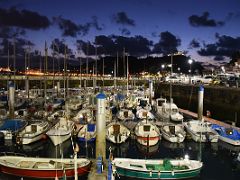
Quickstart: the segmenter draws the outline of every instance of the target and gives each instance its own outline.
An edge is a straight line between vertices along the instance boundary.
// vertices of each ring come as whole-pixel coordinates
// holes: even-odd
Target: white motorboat
[[[219,136],[217,132],[211,128],[211,123],[203,121],[197,120],[191,120],[191,121],[183,123],[186,130],[191,136],[194,141],[199,142],[218,142]]]
[[[120,109],[120,110],[117,114],[117,118],[120,120],[124,121],[128,120],[132,120],[136,117],[135,116],[131,110],[125,109]]]
[[[170,121],[171,120],[175,122],[182,122],[183,120],[183,115],[179,113],[179,110],[176,104],[172,102],[166,102],[162,104],[162,108],[159,108],[157,112],[157,116],[158,114],[159,116],[162,120]]]
[[[143,119],[154,120],[155,118],[156,117],[152,114],[154,113],[152,113],[148,110],[142,108],[138,108],[140,109],[137,109],[136,116],[137,118],[143,120]]]
[[[164,139],[173,143],[179,143],[183,142],[186,136],[186,132],[184,131],[184,127],[182,125],[178,124],[168,124],[170,125],[165,125],[161,127],[161,132]]]
[[[44,138],[45,134],[49,128],[49,123],[46,121],[35,121],[26,126],[23,130],[18,133],[16,140],[17,143],[22,144],[29,144],[37,141],[43,138]]]
[[[47,131],[46,135],[47,134],[55,146],[62,143],[70,138],[73,133],[74,129],[74,122],[72,121],[70,121],[65,118],[60,118],[59,122],[48,131]]]

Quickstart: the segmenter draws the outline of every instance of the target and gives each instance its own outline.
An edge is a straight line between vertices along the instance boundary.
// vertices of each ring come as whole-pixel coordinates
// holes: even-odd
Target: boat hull
[[[71,137],[71,133],[69,132],[68,134],[62,135],[49,135],[49,139],[50,138],[52,142],[55,146],[62,143],[66,141]]]
[[[62,170],[35,170],[21,169],[10,167],[6,167],[8,166],[1,165],[0,168],[1,168],[1,172],[7,174],[16,176],[20,177],[37,178],[49,179],[49,178],[62,177],[66,176],[67,177],[74,177],[74,169],[69,169],[65,170],[65,172]],[[90,169],[90,163],[88,166],[79,168],[77,170],[79,176],[83,175],[88,173]]]
[[[137,136],[137,142],[141,144],[141,145],[148,146],[153,146],[157,144],[160,139],[160,136],[151,137],[147,137]]]
[[[177,172],[153,172],[143,171],[131,170],[118,167],[116,167],[116,171],[120,176],[124,176],[129,177],[143,179],[186,179],[195,177],[199,175],[200,173],[200,169],[191,170],[187,171]]]

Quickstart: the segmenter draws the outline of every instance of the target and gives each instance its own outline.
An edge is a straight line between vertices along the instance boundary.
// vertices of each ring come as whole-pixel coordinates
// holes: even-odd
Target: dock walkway
[[[203,117],[204,120],[209,122],[213,124],[217,124],[224,127],[228,128],[232,128],[235,129],[240,132],[240,128],[229,124],[223,122],[218,120],[215,120],[215,119],[204,116]],[[194,118],[197,118],[198,117],[197,113],[191,112],[191,111],[179,108],[179,111],[184,114],[188,115]]]

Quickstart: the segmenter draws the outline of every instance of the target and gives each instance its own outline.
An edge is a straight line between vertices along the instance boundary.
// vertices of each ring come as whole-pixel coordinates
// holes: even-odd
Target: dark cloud
[[[204,12],[202,16],[194,15],[193,15],[188,18],[190,25],[192,25],[194,27],[199,27],[201,26],[210,27],[223,26],[224,24],[224,22],[222,21],[217,21],[213,19],[208,19],[209,17],[209,12]]]
[[[125,12],[119,12],[113,16],[113,21],[118,24],[131,26],[135,26],[135,22],[134,20],[129,18]]]
[[[78,50],[82,50],[86,55],[87,53],[87,48],[88,50],[88,54],[90,55],[94,55],[95,53],[95,47],[97,47],[97,50],[98,54],[112,55],[116,55],[116,52],[122,52],[124,48],[130,55],[137,56],[145,55],[151,53],[151,51],[150,47],[152,46],[152,42],[145,38],[141,36],[127,37],[113,35],[109,36],[100,35],[95,37],[95,43],[93,44],[79,40],[77,40],[77,46]]]
[[[221,61],[225,60],[223,56],[215,56],[214,59],[216,61]]]
[[[15,49],[16,55],[21,56],[23,56],[27,48],[28,49],[32,49],[32,48],[34,45],[35,44],[30,41],[22,38],[16,38],[12,40],[11,40],[4,38],[1,43],[0,45],[2,46],[2,52],[1,50],[2,54],[3,54],[7,55],[8,53],[8,48],[10,52],[10,54],[13,54],[14,43],[15,45]]]
[[[199,48],[200,47],[200,43],[195,39],[194,39],[190,42],[189,47],[192,48]]]
[[[41,15],[36,12],[31,11],[27,10],[18,10],[14,7],[9,9],[4,9],[0,8],[0,26],[12,26],[29,29],[34,30],[44,29],[49,27],[50,26],[50,22],[48,18],[45,16]]]
[[[228,57],[231,57],[234,53],[240,49],[240,37],[236,37],[236,38],[229,36],[224,35],[220,36],[219,34],[216,34],[216,39],[218,40],[214,43],[210,44],[204,44],[204,47],[199,50],[198,53],[199,55],[204,56],[213,56],[217,57],[214,59],[217,60],[222,59],[218,57],[222,57],[224,56]]]
[[[177,47],[181,45],[181,40],[171,33],[167,31],[165,32],[161,32],[160,37],[160,38],[159,42],[154,45],[153,52],[158,53],[163,53],[165,55],[171,53],[173,53],[177,51]]]
[[[83,51],[85,55],[95,55],[95,49],[94,45],[89,42],[86,42],[81,40],[77,40],[76,42],[76,46],[78,51]]]
[[[91,26],[92,27],[99,31],[103,29],[103,27],[99,25],[98,20],[96,16],[93,16],[91,21],[84,24],[79,24],[79,25],[70,20],[62,18],[60,15],[59,17],[55,17],[54,16],[53,21],[58,24],[59,27],[62,32],[62,36],[66,36],[75,37],[78,35],[84,36],[88,34],[90,30]]]
[[[92,19],[91,23],[90,23],[92,26],[93,27],[97,30],[99,31],[103,30],[104,25],[102,23],[101,27],[98,22],[98,18],[95,16],[93,16]]]
[[[107,36],[101,35],[100,36],[96,36],[95,39],[95,43],[98,47],[98,53],[103,54],[112,54],[116,53],[116,45],[114,41],[111,36]]]
[[[4,26],[5,27],[0,27],[0,38],[10,38],[22,36],[26,34],[25,30],[21,28],[10,27]]]
[[[124,35],[128,36],[132,33],[128,30],[129,29],[123,28],[118,29],[120,30],[122,35]]]
[[[64,55],[65,53],[65,49],[66,47],[66,51],[67,55],[72,55],[73,53],[71,49],[69,48],[68,47],[65,42],[64,40],[60,40],[57,38],[56,38],[51,42],[50,46],[50,50],[51,48],[54,52],[55,51],[60,54]]]
[[[72,20],[65,19],[60,16],[59,17],[55,17],[54,16],[53,21],[57,23],[59,27],[62,32],[63,37],[64,36],[67,36],[76,37],[79,32],[80,32],[84,35],[88,33],[90,26],[91,25],[84,26],[80,26],[71,21]]]

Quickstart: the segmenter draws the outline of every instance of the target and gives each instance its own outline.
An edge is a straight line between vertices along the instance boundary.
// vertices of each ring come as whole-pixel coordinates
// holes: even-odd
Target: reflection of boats
[[[46,121],[35,121],[26,126],[23,130],[18,133],[16,141],[21,144],[29,144],[39,140],[43,138],[46,132],[49,128],[49,123]]]
[[[0,164],[1,172],[3,173],[12,175],[20,177],[39,178],[53,178],[58,177],[62,178],[67,177],[74,177],[74,164],[75,160],[71,159],[66,159],[62,158],[60,159],[48,158],[44,158],[16,156],[1,156],[0,159]],[[90,169],[91,163],[91,161],[85,158],[79,158],[75,161],[77,161],[77,171],[78,175],[82,175],[87,174]]]
[[[106,137],[110,142],[118,144],[125,142],[130,135],[130,132],[127,127],[125,127],[122,123],[118,122],[113,122],[109,124],[106,128]]]
[[[240,146],[235,146],[230,144],[223,141],[219,141],[218,144],[221,148],[236,152],[239,152],[240,150]]]
[[[171,149],[184,149],[185,147],[185,143],[172,143],[168,141],[163,140],[161,143],[164,147]]]
[[[226,128],[222,126],[215,124],[214,123],[211,127],[219,134],[219,138],[220,140],[225,142],[231,144],[231,145],[240,146],[240,133],[236,130],[232,128]]]
[[[190,178],[198,176],[202,167],[202,162],[194,160],[184,159],[176,159],[170,160],[166,159],[162,160],[160,159],[156,160],[144,159],[139,159],[119,158],[115,158],[113,161],[113,168],[116,169],[116,173],[121,176],[125,176],[130,177],[142,179],[177,179]]]
[[[151,155],[158,152],[159,144],[159,143],[156,144],[152,146],[145,146],[138,143],[136,143],[138,150],[145,155]]]
[[[56,145],[60,144],[70,138],[73,132],[74,128],[74,122],[70,121],[65,118],[60,118],[59,122],[46,133],[49,137],[55,146]]]
[[[208,122],[206,122],[198,120],[191,120],[191,121],[183,123],[185,128],[186,128],[186,131],[191,135],[192,139],[196,142],[218,142],[219,135],[218,134],[218,133],[211,128],[211,124]]]
[[[151,122],[146,120],[142,120],[144,121],[139,122],[136,126],[134,131],[137,138],[138,143],[139,143],[146,146],[152,146],[156,144],[157,144],[160,139],[160,132],[157,126]]]
[[[107,143],[107,148],[108,150],[111,146],[111,152],[112,152],[114,157],[126,157],[127,155],[127,153],[130,147],[129,146],[129,141],[127,141],[123,143],[122,142],[121,146],[115,144],[109,143]]]
[[[167,124],[169,125],[165,125],[161,127],[161,132],[164,139],[173,143],[180,143],[184,141],[186,134],[185,130],[184,132],[184,127],[182,125],[178,124],[174,125],[176,124]]]

